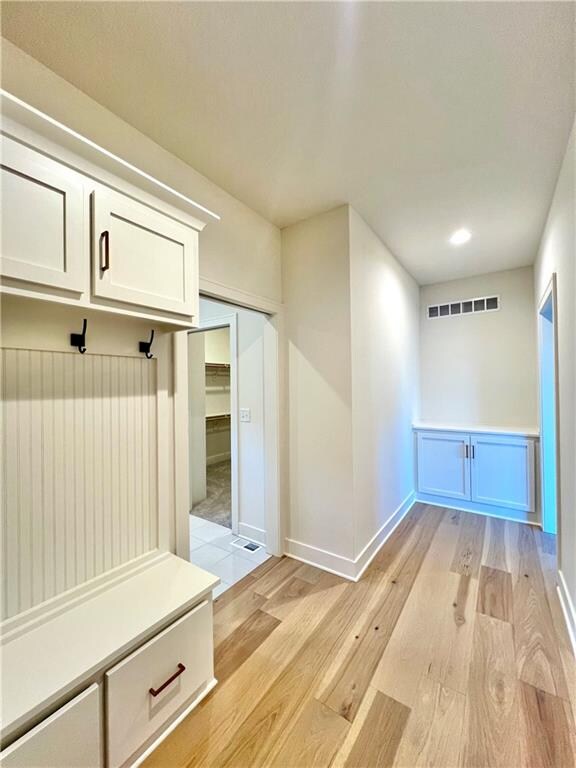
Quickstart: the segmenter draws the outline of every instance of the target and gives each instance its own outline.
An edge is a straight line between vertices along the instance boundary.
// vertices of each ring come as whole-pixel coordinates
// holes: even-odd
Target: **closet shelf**
[[[225,371],[229,371],[230,369],[230,364],[228,363],[216,363],[206,362],[204,366],[208,369],[220,370]]]
[[[219,414],[214,414],[206,415],[206,421],[228,420],[230,419],[231,414],[229,413],[223,413]]]

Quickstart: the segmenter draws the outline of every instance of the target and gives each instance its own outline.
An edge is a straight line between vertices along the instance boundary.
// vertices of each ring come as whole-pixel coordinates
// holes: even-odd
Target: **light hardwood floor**
[[[215,602],[216,689],[145,762],[146,768],[283,766],[287,768],[401,766],[567,768],[575,765],[576,738],[574,731],[576,668],[555,588],[554,540],[533,527],[416,504],[385,545],[359,583],[353,583],[288,558],[270,560],[224,594]]]

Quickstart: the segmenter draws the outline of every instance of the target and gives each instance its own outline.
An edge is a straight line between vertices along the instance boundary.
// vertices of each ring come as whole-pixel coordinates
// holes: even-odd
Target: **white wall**
[[[535,298],[538,305],[554,272],[557,276],[558,302],[559,392],[561,487],[560,502],[560,546],[561,552],[559,566],[570,594],[573,606],[576,606],[576,437],[576,362],[576,226],[575,222],[576,210],[576,123],[574,124],[540,246],[535,266]]]
[[[352,396],[355,526],[354,553],[357,558],[370,540],[388,521],[394,511],[410,497],[414,489],[414,451],[411,425],[416,415],[418,395],[419,288],[417,284],[356,212],[350,208],[351,321],[352,337]]]
[[[205,338],[203,333],[192,333],[187,335],[188,385],[188,424],[189,460],[190,506],[192,507],[206,498],[207,493],[206,480],[206,418],[205,365]]]
[[[213,290],[218,290],[220,284],[275,301],[281,301],[281,240],[279,230],[256,213],[63,79],[3,38],[1,42],[2,88],[63,123],[222,216],[220,222],[210,222],[200,235],[200,273],[202,280],[214,283]]]
[[[210,363],[230,364],[230,340],[228,328],[218,328],[210,331],[204,335],[205,343],[205,362]]]
[[[287,531],[287,538],[311,548],[308,555],[312,560],[315,547],[345,558],[353,557],[353,533],[352,413],[349,236],[348,207],[343,206],[282,230],[283,264],[283,286],[285,301],[285,329],[287,348],[289,471],[289,498],[290,510]]]
[[[265,515],[264,438],[264,375],[263,340],[266,317],[260,313],[205,299],[200,299],[200,312],[201,322],[216,320],[234,313],[237,317],[238,343],[237,377],[238,397],[238,408],[250,408],[251,422],[239,422],[238,446],[239,490],[238,498],[239,510],[239,533],[260,541],[264,540],[266,526]]]
[[[384,532],[395,511],[411,500],[414,484],[411,425],[416,411],[418,375],[419,293],[417,285],[355,211],[344,206],[283,229],[283,283],[285,292],[289,415],[289,509],[288,552],[354,577],[364,563],[361,556],[373,537]]]
[[[533,276],[533,267],[529,267],[421,287],[421,354],[420,377],[421,404],[420,417],[423,421],[476,425],[534,427],[538,422],[537,397],[537,349]],[[427,305],[489,295],[500,295],[500,311],[433,319],[427,319]],[[458,252],[458,257],[465,258],[465,253]]]

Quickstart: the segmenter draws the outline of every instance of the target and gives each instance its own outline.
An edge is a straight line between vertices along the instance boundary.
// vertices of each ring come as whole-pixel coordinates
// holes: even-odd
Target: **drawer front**
[[[62,165],[7,138],[2,138],[1,145],[1,240],[2,274],[7,277],[82,293],[87,279],[89,231],[84,218],[84,190],[81,176]]]
[[[93,239],[93,290],[95,296],[189,316],[198,315],[198,232],[117,192],[97,188],[92,195]]]
[[[0,754],[0,765],[5,768],[98,768],[103,765],[100,691],[100,687],[95,684],[69,702],[52,715],[31,730]]]
[[[107,727],[108,743],[108,767],[113,768],[121,766],[164,728],[175,714],[193,699],[213,678],[212,602],[205,601],[132,654],[106,674]]]

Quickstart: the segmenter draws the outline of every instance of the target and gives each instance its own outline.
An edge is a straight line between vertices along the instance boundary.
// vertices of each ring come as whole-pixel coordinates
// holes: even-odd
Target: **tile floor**
[[[221,583],[214,591],[215,598],[233,584],[243,578],[254,569],[269,558],[264,547],[252,552],[234,546],[232,542],[239,540],[248,541],[232,533],[228,528],[190,514],[190,538],[191,562],[220,577]]]

